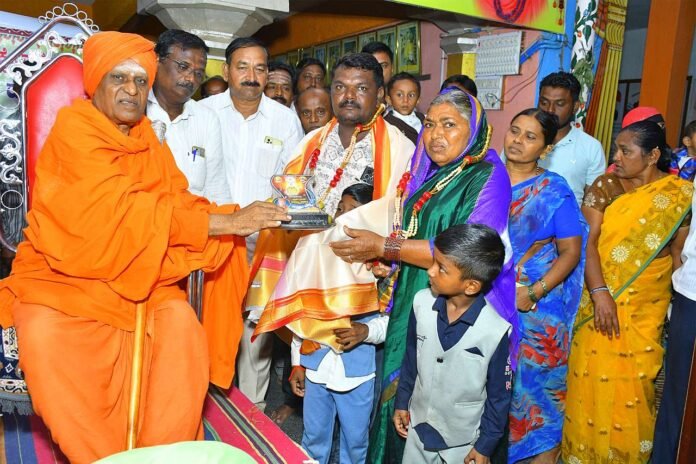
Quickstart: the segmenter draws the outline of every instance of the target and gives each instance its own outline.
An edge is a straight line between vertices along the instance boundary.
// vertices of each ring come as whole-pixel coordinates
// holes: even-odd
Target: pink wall
[[[430,79],[424,81],[420,81],[421,87],[421,97],[418,106],[418,111],[426,112],[430,102],[437,96],[441,83],[444,79],[443,72],[443,63],[446,59],[444,53],[440,48],[440,36],[444,31],[430,22],[422,21],[420,23],[421,43],[421,75],[430,75]]]
[[[488,123],[493,127],[491,146],[498,152],[502,151],[503,140],[512,118],[522,110],[534,106],[537,82],[536,75],[538,71],[539,55],[537,52],[521,66],[519,75],[505,77],[503,84],[503,104],[501,110],[487,110]],[[522,38],[522,50],[532,44],[541,34],[537,31],[524,30]],[[506,31],[501,29],[501,33]]]
[[[512,117],[524,109],[534,106],[535,93],[537,82],[536,75],[539,62],[538,54],[534,54],[531,59],[527,60],[521,67],[519,75],[505,77],[503,84],[503,101],[502,110],[491,110],[487,111],[488,122],[493,128],[491,147],[500,152],[502,148],[504,136]],[[427,109],[429,104],[439,91],[441,82],[447,77],[441,74],[446,71],[446,58],[440,47],[440,35],[444,32],[433,24],[422,20],[421,25],[421,75],[430,75],[430,79],[421,82],[421,97],[418,109],[424,113]],[[541,34],[537,31],[524,30],[522,40],[522,46],[523,50],[534,42]],[[501,29],[499,33],[509,32],[509,29]]]

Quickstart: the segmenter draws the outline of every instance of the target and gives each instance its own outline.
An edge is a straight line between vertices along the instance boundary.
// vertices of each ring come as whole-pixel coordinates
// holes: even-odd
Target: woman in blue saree
[[[513,394],[510,412],[510,444],[507,462],[512,463],[531,458],[533,463],[556,463],[560,449],[563,423],[567,368],[571,331],[580,300],[584,267],[584,247],[587,239],[588,229],[568,184],[560,175],[538,168],[537,161],[552,149],[559,122],[555,115],[533,108],[521,112],[513,119],[505,137],[506,168],[512,182],[512,200],[509,223],[509,230],[515,265],[521,339],[513,385]]]

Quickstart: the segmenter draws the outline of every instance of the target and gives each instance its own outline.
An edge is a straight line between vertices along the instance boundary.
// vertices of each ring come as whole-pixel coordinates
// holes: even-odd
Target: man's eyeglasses
[[[195,69],[189,64],[185,62],[178,61],[174,59],[168,55],[163,58],[168,59],[176,64],[178,72],[183,75],[187,75],[192,74],[196,80],[201,81],[205,78],[205,69]]]

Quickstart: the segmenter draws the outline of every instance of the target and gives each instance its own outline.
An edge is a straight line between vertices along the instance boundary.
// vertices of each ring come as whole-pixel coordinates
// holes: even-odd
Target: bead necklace
[[[322,210],[325,205],[325,201],[332,189],[338,185],[346,168],[352,157],[359,133],[371,130],[375,123],[379,115],[383,112],[385,108],[384,104],[380,104],[377,109],[372,119],[366,124],[357,124],[351,136],[350,144],[346,150],[341,162],[328,186],[318,200],[317,205]],[[313,150],[308,164],[310,169],[310,174],[314,175],[321,152],[320,148],[328,135],[329,131],[328,125],[324,130],[319,140],[318,147]]]
[[[470,165],[480,161],[484,157],[487,152],[490,142],[492,131],[489,125],[487,129],[485,143],[479,155],[475,156],[468,155],[464,156],[460,165],[444,178],[437,182],[433,188],[423,193],[413,206],[408,227],[404,230],[401,223],[401,217],[405,191],[412,175],[408,172],[404,173],[397,187],[396,194],[392,237],[397,237],[408,239],[416,235],[419,227],[418,215],[426,203],[435,195],[441,191]]]

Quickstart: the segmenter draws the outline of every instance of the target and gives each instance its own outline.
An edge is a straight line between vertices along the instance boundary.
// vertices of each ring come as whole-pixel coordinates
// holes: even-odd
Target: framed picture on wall
[[[394,53],[396,59],[396,54],[397,50],[396,45],[396,28],[393,27],[391,28],[384,29],[377,31],[376,37],[377,36],[376,40],[383,43],[389,47]]]
[[[287,54],[281,54],[283,55],[278,55],[274,57],[272,57],[272,60],[283,63],[286,63],[287,65],[288,61]]]
[[[397,48],[398,52],[397,61],[397,72],[407,72],[419,76],[421,67],[420,50],[420,45],[419,22],[411,22],[397,26]]]
[[[335,41],[327,44],[326,61],[327,69],[329,73],[333,67],[338,60],[341,56],[341,41]]]
[[[357,37],[351,37],[349,38],[343,39],[342,44],[342,52],[341,56],[345,56],[345,55],[357,52],[357,44],[358,40]]]
[[[374,32],[369,32],[371,33],[367,33],[359,35],[359,39],[358,44],[357,51],[360,51],[366,45],[371,42],[374,42],[376,39],[376,33]]]
[[[299,55],[297,50],[289,52],[288,51],[287,58],[287,63],[294,67],[298,65],[297,64],[299,60]]]
[[[327,49],[326,45],[322,45],[318,46],[315,46],[313,50],[313,57],[318,60],[322,62],[325,66],[326,68],[327,61],[326,57],[327,59],[326,53],[327,55]]]

